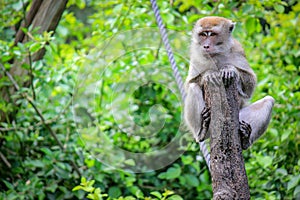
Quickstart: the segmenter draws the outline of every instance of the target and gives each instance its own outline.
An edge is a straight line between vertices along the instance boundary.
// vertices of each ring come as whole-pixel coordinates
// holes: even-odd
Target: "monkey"
[[[239,132],[241,136],[241,141],[242,149],[246,149],[265,132],[270,121],[272,109],[275,101],[273,97],[267,96],[249,105],[248,102],[254,91],[257,79],[253,69],[249,66],[244,50],[241,45],[232,35],[235,23],[228,19],[222,17],[212,16],[208,16],[198,20],[194,26],[192,33],[192,39],[190,49],[190,64],[185,84],[187,94],[184,104],[184,118],[187,125],[197,142],[202,142],[210,136],[209,123],[210,125],[210,108],[205,103],[203,91],[203,86],[205,82],[209,82],[215,85],[223,84],[228,86],[234,78],[236,79],[239,98],[239,124],[240,122]]]

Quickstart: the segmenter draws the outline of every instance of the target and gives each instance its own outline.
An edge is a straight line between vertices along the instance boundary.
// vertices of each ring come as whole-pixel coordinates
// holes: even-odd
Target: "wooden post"
[[[216,86],[209,83],[205,83],[204,90],[206,104],[211,107],[211,116],[210,129],[211,133],[210,137],[211,155],[211,160],[210,164],[213,190],[213,200],[219,200],[245,199],[250,199],[250,193],[244,163],[239,132],[239,98],[236,83],[234,80],[230,85],[226,87],[221,84],[221,86]]]

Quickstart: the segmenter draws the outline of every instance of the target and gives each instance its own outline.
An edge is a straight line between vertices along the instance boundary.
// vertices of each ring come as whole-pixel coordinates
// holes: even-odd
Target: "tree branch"
[[[236,80],[228,86],[216,86],[209,83],[205,83],[204,90],[205,99],[207,106],[211,107],[210,137],[211,155],[211,170],[213,190],[214,195],[213,200],[226,199],[250,199],[250,195],[248,183],[242,153],[241,142],[239,132],[239,99]]]
[[[29,37],[25,37],[25,33],[23,32],[23,28],[31,27],[32,29],[39,28],[37,32],[41,34],[46,31],[55,31],[56,28],[65,9],[68,0],[33,0],[31,4],[30,9],[27,14],[21,25],[17,31],[15,38],[15,46],[20,42],[25,43],[31,39],[29,34],[26,35]],[[29,87],[33,79],[33,75],[30,71],[20,67],[24,63],[29,63],[30,68],[32,66],[30,62],[34,62],[42,58],[45,52],[45,48],[42,49],[26,58],[21,61],[11,59],[13,60],[8,61],[13,64],[9,72],[13,77],[26,77],[29,73],[31,80],[27,81],[26,78],[19,81],[18,84],[22,86]],[[10,101],[10,96],[15,93],[14,87],[2,87],[0,91],[4,101],[12,103],[16,103]],[[17,111],[17,106],[13,112],[4,112],[0,109],[0,122],[4,121],[8,121],[14,118],[14,116]],[[33,87],[32,89],[33,95],[31,96],[35,97],[35,92]]]
[[[13,167],[11,165],[5,156],[0,152],[0,157],[9,169],[10,168]]]

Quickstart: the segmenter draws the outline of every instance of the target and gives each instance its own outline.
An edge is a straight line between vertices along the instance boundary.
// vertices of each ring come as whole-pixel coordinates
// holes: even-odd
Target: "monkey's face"
[[[203,55],[208,56],[214,56],[219,54],[223,54],[228,52],[233,44],[231,33],[234,27],[234,23],[231,21],[227,19],[220,17],[206,17],[197,21],[193,31],[193,42],[199,47],[198,49]]]

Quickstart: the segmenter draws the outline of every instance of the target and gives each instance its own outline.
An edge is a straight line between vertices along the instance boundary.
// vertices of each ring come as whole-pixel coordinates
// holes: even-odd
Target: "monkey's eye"
[[[214,32],[212,32],[211,31],[210,36],[216,36],[218,34]]]
[[[206,37],[208,35],[207,32],[200,32],[198,35],[202,37]]]

